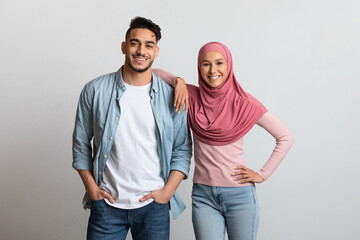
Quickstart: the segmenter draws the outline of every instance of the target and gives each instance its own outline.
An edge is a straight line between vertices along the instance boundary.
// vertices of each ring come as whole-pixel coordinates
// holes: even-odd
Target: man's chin
[[[135,68],[134,66],[130,65],[131,70],[132,70],[138,73],[142,73],[148,70],[151,66],[151,65],[148,66],[144,68]]]
[[[140,73],[147,71],[149,68],[149,67],[141,69],[137,68],[132,68],[133,71]]]

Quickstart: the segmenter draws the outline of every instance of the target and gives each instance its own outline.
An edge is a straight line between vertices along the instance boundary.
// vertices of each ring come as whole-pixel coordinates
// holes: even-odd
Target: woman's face
[[[200,71],[202,78],[209,87],[215,88],[221,85],[224,80],[226,79],[227,75],[227,63],[224,56],[219,52],[215,51],[210,51],[205,54],[201,60],[200,65]]]

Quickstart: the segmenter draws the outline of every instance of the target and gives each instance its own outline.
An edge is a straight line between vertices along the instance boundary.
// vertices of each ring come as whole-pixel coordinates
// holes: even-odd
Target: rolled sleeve
[[[83,89],[79,98],[76,115],[75,124],[73,135],[73,146],[72,144],[73,161],[72,165],[74,169],[79,170],[92,170],[92,152],[91,141],[93,137],[92,121],[91,106],[91,92],[89,86],[85,85],[84,89]]]
[[[190,162],[192,154],[192,144],[187,122],[187,116],[183,108],[180,114],[173,112],[173,137],[174,135],[173,144],[173,149],[171,157],[170,167],[170,171],[175,170],[179,171],[185,174],[185,179],[187,178],[190,170]]]

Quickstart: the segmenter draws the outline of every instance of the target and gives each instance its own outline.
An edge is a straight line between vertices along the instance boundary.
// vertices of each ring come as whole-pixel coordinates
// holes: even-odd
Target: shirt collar
[[[116,81],[117,89],[122,88],[124,91],[125,87],[124,80],[123,81],[122,71],[123,67],[122,65],[116,73]],[[157,93],[159,88],[159,80],[157,75],[155,75],[152,71],[152,86],[151,88],[152,92]]]
[[[155,75],[152,71],[152,91],[155,93],[157,93],[159,88],[159,80],[157,75]]]
[[[122,73],[123,66],[121,66],[118,71],[117,71],[115,76],[116,80],[116,83],[117,89],[122,88],[123,90],[125,89],[125,85],[123,80]]]

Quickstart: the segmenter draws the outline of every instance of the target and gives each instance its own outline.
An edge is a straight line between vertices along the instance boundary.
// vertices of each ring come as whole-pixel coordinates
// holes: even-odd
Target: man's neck
[[[125,65],[124,66],[122,72],[124,82],[130,85],[139,86],[143,86],[149,84],[152,80],[152,75],[151,68],[148,69],[144,72],[137,72],[131,69],[129,66]]]

